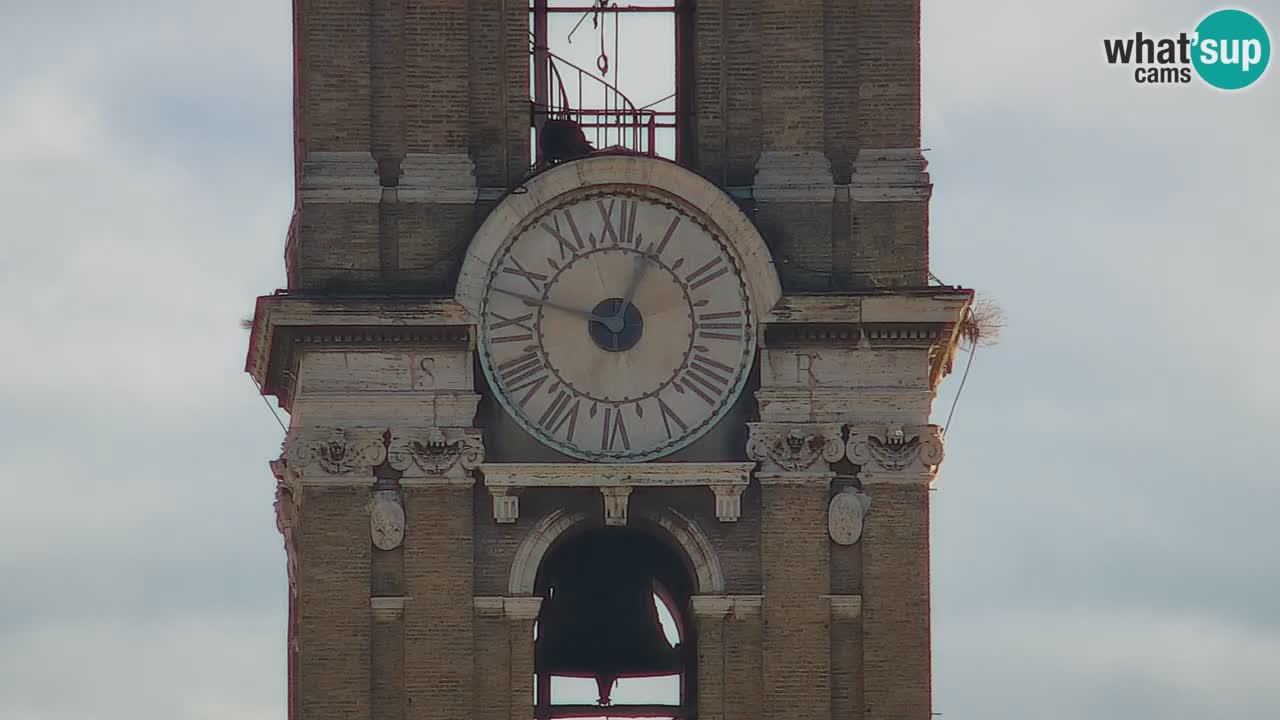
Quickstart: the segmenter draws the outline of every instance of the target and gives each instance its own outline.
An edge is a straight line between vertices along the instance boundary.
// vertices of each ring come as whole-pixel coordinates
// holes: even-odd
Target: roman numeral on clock
[[[718,256],[713,259],[691,273],[684,280],[690,284],[689,291],[696,290],[729,272],[729,268],[725,263],[723,256]]]
[[[634,244],[638,245],[642,238],[635,236],[635,219],[638,206],[638,201],[614,198],[610,200],[607,208],[602,200],[597,200],[597,207],[600,213],[604,224],[601,233],[602,243],[607,235],[615,244],[630,245]],[[620,201],[621,205],[619,223],[615,228],[614,219],[614,208]]]
[[[539,273],[531,272],[524,268],[516,257],[510,255],[510,260],[515,267],[504,267],[502,272],[524,278],[529,281],[535,291],[541,293],[542,291],[542,285],[548,279],[547,275]]]
[[[533,339],[532,313],[522,315],[515,317],[507,317],[498,313],[494,312],[493,317],[498,321],[491,326],[491,331],[495,332],[504,328],[513,327],[527,331],[526,333],[495,337],[490,341],[496,344],[503,343],[529,341]]]
[[[717,397],[727,394],[734,372],[734,368],[701,355],[695,354],[689,363],[681,384],[710,405],[714,405]]]
[[[552,215],[552,226],[545,222],[541,223],[541,228],[557,240],[561,261],[585,248],[582,237],[570,212],[566,209],[563,213],[566,224],[573,239],[572,243],[562,232],[559,217]]]
[[[561,390],[551,404],[544,412],[538,423],[551,434],[555,434],[568,422],[567,440],[572,442],[575,434],[577,418],[581,403],[581,399],[576,399],[571,393]]]
[[[687,424],[675,413],[673,409],[664,402],[660,397],[656,397],[660,413],[668,439],[674,436],[672,429],[672,423],[679,427],[681,432],[687,432],[688,428]]]
[[[629,451],[631,447],[623,413],[620,407],[616,409],[606,406],[603,418],[603,429],[601,441],[601,450],[611,451],[616,449],[618,440],[621,440],[623,449]]]
[[[726,340],[740,340],[745,326],[742,313],[737,311],[733,312],[702,313],[698,317],[698,322],[695,328],[699,338]]]
[[[522,408],[548,380],[548,369],[543,363],[542,359],[534,352],[530,352],[498,365],[496,369],[501,383],[506,387],[508,393],[513,397],[520,391],[527,390],[523,397],[519,399],[518,403]]]

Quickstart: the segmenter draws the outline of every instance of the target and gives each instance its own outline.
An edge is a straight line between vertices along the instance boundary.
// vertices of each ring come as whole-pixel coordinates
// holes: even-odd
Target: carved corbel
[[[460,483],[470,483],[474,472],[484,460],[484,448],[480,436],[474,431],[456,428],[432,428],[397,428],[391,432],[387,459],[392,468],[402,472],[401,484]]]
[[[628,521],[628,513],[629,497],[632,491],[631,486],[606,486],[600,488],[604,501],[604,517],[605,525],[617,527],[626,526]]]
[[[747,483],[713,484],[711,488],[715,496],[715,509],[717,517],[721,522],[737,522],[741,515],[741,495],[747,487]]]
[[[829,464],[838,460],[844,455],[844,445],[839,425],[820,424],[749,423],[750,431],[747,452],[751,459],[761,463],[760,475],[828,475]]]
[[[498,487],[490,486],[489,491],[491,495],[493,504],[493,516],[496,522],[502,524],[512,524],[518,521],[519,515],[519,504],[518,489],[510,487]]]
[[[880,482],[910,484],[931,482],[944,456],[941,429],[936,425],[904,426],[899,424],[850,426],[847,453],[849,460],[860,467],[859,478],[864,482]]]
[[[331,478],[372,479],[373,468],[381,464],[386,458],[386,446],[383,439],[383,431],[369,428],[305,428],[291,432],[286,444],[287,471],[296,478],[309,478],[318,476]]]

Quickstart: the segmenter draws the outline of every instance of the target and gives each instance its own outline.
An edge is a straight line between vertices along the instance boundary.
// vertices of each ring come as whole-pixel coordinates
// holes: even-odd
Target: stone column
[[[404,636],[403,619],[404,597],[372,597],[371,602],[372,623],[371,676],[371,720],[402,720],[405,716],[404,677]]]
[[[831,705],[833,718],[860,718],[865,712],[862,688],[862,636],[861,615],[862,597],[858,595],[834,595],[829,597],[831,617],[831,670],[832,686]]]
[[[930,717],[931,706],[929,535],[929,489],[943,456],[940,429],[936,426],[907,426],[879,424],[850,426],[847,449],[849,460],[861,468],[858,476],[872,503],[863,524],[863,580],[862,625],[864,696],[867,720],[894,720]]]
[[[732,598],[725,596],[693,596],[690,601],[696,627],[697,641],[697,666],[693,669],[697,678],[697,717],[701,720],[722,720],[726,717],[725,628],[725,620],[733,606]]]
[[[724,595],[720,596],[695,596],[690,600],[697,627],[698,654],[697,677],[697,710],[699,718],[745,720],[755,720],[764,717],[762,708],[761,595]]]
[[[409,720],[455,720],[473,713],[474,666],[459,659],[473,657],[475,639],[473,597],[474,559],[473,536],[473,471],[484,457],[477,431],[461,429],[407,428],[393,430],[389,441],[388,464],[403,473],[400,482],[404,492],[407,527],[404,543],[405,588],[408,599],[405,610],[405,686]]]
[[[830,691],[829,606],[824,597],[830,590],[827,508],[831,478],[830,463],[839,458],[844,448],[839,425],[752,423],[747,455],[761,463],[757,476],[762,486],[762,523],[760,543],[764,594],[762,651],[764,680],[763,717],[786,717],[795,720],[831,720]]]
[[[509,720],[528,720],[534,716],[534,650],[533,627],[539,614],[542,598],[538,597],[505,597],[504,608],[507,625],[510,653],[510,689]]]
[[[291,534],[296,547],[297,567],[296,633],[297,653],[295,672],[298,720],[318,720],[338,716],[359,720],[370,720],[371,656],[372,639],[369,588],[371,553],[368,501],[374,480],[372,468],[383,461],[386,449],[376,428],[302,426],[292,428],[286,441],[283,468],[292,503]]]

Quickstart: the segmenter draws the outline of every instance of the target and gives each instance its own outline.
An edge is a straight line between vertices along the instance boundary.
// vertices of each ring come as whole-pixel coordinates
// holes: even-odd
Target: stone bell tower
[[[972,293],[930,283],[926,234],[931,187],[920,148],[918,0],[295,0],[296,205],[285,253],[289,288],[258,299],[246,370],[291,416],[282,456],[272,464],[290,584],[288,715],[294,720],[542,720],[606,716],[726,720],[926,720],[931,712],[928,493],[942,459],[942,435],[929,421],[935,390],[948,372]]]

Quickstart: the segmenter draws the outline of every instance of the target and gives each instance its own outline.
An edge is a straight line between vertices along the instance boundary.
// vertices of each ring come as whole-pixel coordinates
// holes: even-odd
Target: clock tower
[[[839,720],[927,720],[931,713],[928,494],[942,460],[942,434],[929,422],[935,390],[948,372],[972,293],[930,282],[926,240],[930,183],[920,146],[918,0],[294,0],[296,205],[284,253],[289,287],[257,300],[247,371],[291,416],[282,454],[272,465],[289,578],[288,707],[291,720],[517,720],[606,717]]]

